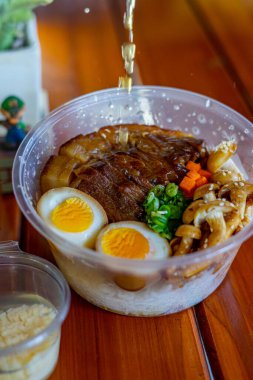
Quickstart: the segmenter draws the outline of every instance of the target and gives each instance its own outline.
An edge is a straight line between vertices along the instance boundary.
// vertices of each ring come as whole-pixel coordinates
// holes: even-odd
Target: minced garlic
[[[0,314],[0,348],[5,348],[9,346],[17,344],[25,340],[30,338],[35,335],[48,326],[55,316],[55,311],[51,308],[45,305],[41,304],[34,304],[32,305],[24,305],[8,309]]]
[[[0,358],[0,380],[17,380],[21,379],[32,380],[42,379],[48,376],[53,369],[58,357],[60,332],[56,331],[41,343],[29,349],[16,353],[11,354]],[[25,305],[14,307],[4,311],[0,312],[0,349],[11,347],[33,337],[48,326],[56,316],[56,311],[51,307],[41,304],[34,304],[32,305]]]

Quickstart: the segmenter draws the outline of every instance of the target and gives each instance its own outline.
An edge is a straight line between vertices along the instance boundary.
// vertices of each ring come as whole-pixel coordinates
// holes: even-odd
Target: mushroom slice
[[[215,173],[218,169],[220,169],[223,164],[234,154],[237,148],[237,144],[233,141],[224,141],[216,147],[213,151],[211,151],[207,161],[207,168],[211,173]]]
[[[210,181],[221,185],[224,185],[232,181],[237,181],[241,180],[241,178],[240,174],[235,174],[237,173],[230,171],[232,170],[225,169],[221,169],[223,170],[218,170],[217,172],[213,173],[211,177],[210,176]]]
[[[208,247],[214,246],[226,240],[226,225],[222,210],[216,209],[211,209],[213,210],[209,211],[206,217],[206,220],[210,227],[211,232],[208,238],[208,244],[207,242]]]
[[[220,186],[218,184],[214,183],[209,183],[197,188],[194,193],[193,199],[196,200],[202,198],[203,198],[204,201],[212,201],[216,199],[215,191],[219,190],[220,188]]]
[[[210,227],[206,220],[201,225],[201,231],[202,235],[198,245],[198,251],[201,250],[205,249],[207,246],[208,238],[210,234]]]
[[[249,182],[245,181],[231,181],[223,185],[220,189],[218,193],[218,197],[221,198],[226,197],[231,191],[231,190],[235,189],[242,188],[247,185],[253,185]]]
[[[202,205],[198,209],[195,214],[194,221],[194,225],[198,227],[200,227],[202,223],[206,220],[206,216],[208,212],[213,210],[214,209],[220,210],[224,213],[226,213],[230,212],[235,209],[235,207],[232,203],[227,201],[223,201],[222,199],[217,199],[215,200],[210,202]]]
[[[183,255],[189,253],[191,250],[193,243],[194,239],[200,240],[201,236],[201,231],[198,227],[190,225],[182,225],[180,226],[179,226],[176,232],[176,236],[182,238],[180,242],[179,246],[175,253],[175,256]]]
[[[231,189],[239,185],[236,185],[240,182],[235,181],[231,181],[223,185],[220,189],[218,193],[218,197],[220,198],[224,198],[223,197],[228,195],[230,193]]]
[[[232,236],[234,232],[236,232],[239,225],[241,221],[241,217],[239,211],[237,210],[233,210],[232,212],[227,214],[225,218],[226,226],[226,236],[227,240],[230,236]]]
[[[230,196],[229,195],[231,190],[235,188],[242,187],[240,184],[245,183],[244,181],[231,181],[229,182],[228,182],[220,188],[219,192],[218,193],[218,198],[222,198]]]
[[[181,238],[180,240],[180,237],[176,237],[174,238],[170,241],[170,245],[173,253],[175,253],[177,250],[179,246]]]
[[[191,203],[185,210],[183,214],[182,219],[184,224],[189,224],[194,220],[194,216],[196,212],[200,206],[204,205],[204,203],[202,199],[201,200],[197,200]]]
[[[202,223],[206,221],[209,225],[211,232],[208,238],[203,247],[204,248],[210,247],[219,244],[227,239],[227,230],[226,223],[224,217],[226,213],[232,212],[236,208],[229,202],[220,200],[216,200],[202,206],[198,209],[195,215],[194,222],[194,226],[200,227]]]
[[[241,219],[244,219],[247,203],[251,199],[253,198],[253,184],[250,183],[245,181],[236,181],[234,182],[230,182],[224,185],[220,190],[218,194],[219,197],[230,196],[230,199],[233,204],[239,209],[241,217]]]
[[[251,184],[243,182],[239,182],[239,186],[234,188],[230,191],[230,197],[231,201],[238,209],[240,213],[241,219],[245,219],[244,218],[246,207],[248,197],[253,198],[253,184]]]
[[[245,211],[243,221],[242,219],[243,226],[245,226],[251,222],[253,218],[253,198],[248,198],[250,199],[247,199]]]
[[[193,265],[192,265],[186,268],[183,274],[185,278],[186,279],[190,279],[192,277],[197,275],[205,270],[210,266],[210,262],[209,261],[205,263],[201,263]]]

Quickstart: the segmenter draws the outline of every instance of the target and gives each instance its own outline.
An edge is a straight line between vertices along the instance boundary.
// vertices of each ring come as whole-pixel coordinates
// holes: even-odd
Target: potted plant
[[[0,0],[0,109],[0,192],[6,193],[11,192],[12,188],[11,183],[11,174],[12,164],[15,153],[14,149],[8,150],[3,142],[8,136],[8,128],[6,128],[6,114],[3,106],[8,100],[21,102],[24,106],[14,112],[17,114],[19,119],[22,115],[25,124],[31,127],[42,117],[45,109],[43,102],[42,82],[40,48],[36,27],[36,19],[33,13],[33,9],[40,5],[45,5],[50,3],[54,0]],[[17,128],[21,122],[18,121]],[[25,110],[24,114],[21,108]],[[18,111],[22,111],[20,115]]]
[[[41,109],[42,91],[40,47],[36,27],[36,20],[32,10],[39,5],[45,5],[50,3],[54,0],[0,0],[0,102],[10,95],[14,95],[20,97],[26,103],[26,111],[24,117],[26,123],[32,125],[40,119],[41,115]]]

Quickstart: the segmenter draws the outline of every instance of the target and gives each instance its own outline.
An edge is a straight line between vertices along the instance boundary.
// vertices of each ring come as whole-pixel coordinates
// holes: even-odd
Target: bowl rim
[[[56,313],[55,318],[51,321],[47,327],[31,337],[14,345],[9,346],[0,350],[0,358],[21,352],[22,351],[28,350],[40,344],[60,327],[64,321],[68,313],[70,307],[71,295],[69,286],[61,271],[53,264],[47,260],[37,256],[18,250],[11,250],[0,252],[0,260],[1,264],[6,265],[27,266],[46,273],[52,277],[59,285],[63,294],[63,299],[59,309]]]
[[[22,142],[16,153],[13,165],[12,176],[12,180],[14,193],[19,206],[25,216],[28,220],[36,229],[41,234],[58,248],[62,252],[59,247],[64,247],[64,256],[67,251],[71,252],[71,257],[90,260],[91,263],[98,264],[103,264],[112,268],[125,269],[133,267],[137,269],[150,269],[150,265],[154,269],[159,269],[163,267],[176,266],[183,266],[189,264],[198,263],[212,259],[226,252],[230,249],[239,249],[240,245],[253,234],[252,222],[244,228],[238,233],[219,245],[202,250],[198,252],[194,252],[189,255],[169,257],[165,259],[148,259],[144,260],[130,259],[126,259],[99,254],[91,249],[80,247],[64,239],[52,231],[43,221],[36,212],[35,208],[21,190],[22,186],[22,164],[24,152],[32,145],[35,133],[37,132],[36,140],[43,133],[46,128],[49,121],[52,123],[58,114],[75,107],[80,103],[91,99],[95,97],[100,97],[112,95],[136,96],[137,94],[145,95],[156,92],[159,93],[172,92],[179,95],[189,96],[194,99],[203,100],[203,105],[207,101],[238,118],[249,128],[253,127],[252,123],[248,119],[232,108],[208,96],[187,90],[178,88],[162,86],[133,86],[129,94],[125,89],[115,88],[110,88],[92,92],[78,97],[71,100],[58,107],[49,113],[45,118],[35,125]],[[41,128],[40,135],[37,131]]]

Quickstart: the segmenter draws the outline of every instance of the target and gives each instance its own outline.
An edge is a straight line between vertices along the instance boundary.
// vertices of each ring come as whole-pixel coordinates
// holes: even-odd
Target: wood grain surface
[[[89,304],[73,292],[70,312],[63,326],[60,356],[57,366],[50,379],[54,380],[133,379],[139,380],[188,379],[253,379],[253,306],[253,290],[252,279],[253,267],[252,248],[253,238],[243,244],[224,282],[212,295],[196,307],[177,314],[156,318],[142,318],[124,317],[101,310]],[[252,2],[244,0],[205,1],[201,0],[137,0],[135,17],[134,38],[137,45],[137,68],[136,83],[170,86],[199,92],[216,99],[232,107],[247,117],[252,118],[252,72],[253,7]],[[39,32],[42,49],[43,83],[49,95],[51,109],[79,95],[100,89],[117,86],[118,77],[123,72],[120,45],[126,37],[122,25],[124,0],[56,0],[51,6],[41,8],[37,13]],[[13,196],[3,196],[0,217],[0,239],[19,239],[23,249],[53,261],[46,241],[21,217]],[[90,13],[84,13],[84,8],[90,8]]]
[[[234,87],[243,94],[245,101],[252,110],[253,108],[253,80],[252,76],[253,58],[253,53],[251,47],[253,43],[253,33],[252,29],[253,17],[253,1],[244,1],[214,0],[210,2],[203,0],[189,0],[205,31],[223,57],[223,61],[227,70],[233,78],[234,82]]]

